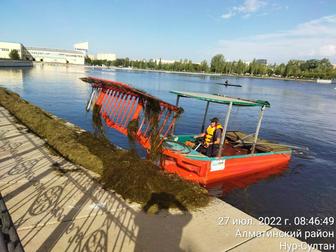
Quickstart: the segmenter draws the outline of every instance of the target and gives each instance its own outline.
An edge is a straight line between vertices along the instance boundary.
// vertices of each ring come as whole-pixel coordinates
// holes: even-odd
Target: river
[[[293,219],[297,217],[332,217],[336,219],[336,94],[335,85],[327,85],[305,82],[244,78],[204,76],[135,71],[127,70],[97,69],[82,67],[39,65],[32,68],[0,68],[0,85],[18,93],[25,99],[40,107],[89,131],[93,130],[92,122],[90,113],[85,112],[85,105],[91,90],[86,83],[78,79],[84,76],[92,76],[124,82],[144,90],[168,102],[175,103],[176,96],[168,92],[172,90],[180,90],[213,93],[239,97],[266,100],[270,102],[272,108],[266,109],[260,133],[260,137],[291,145],[303,147],[304,153],[297,152],[293,156],[288,168],[276,175],[261,179],[252,178],[253,183],[247,184],[239,181],[235,184],[235,188],[228,184],[210,190],[211,193],[254,217],[270,216]],[[199,133],[201,126],[205,107],[205,103],[194,100],[181,99],[180,104],[185,110],[178,122],[175,133]],[[258,118],[258,108],[234,108],[230,120],[228,129],[235,130],[237,129],[251,133],[255,131]],[[285,225],[278,228],[285,230],[313,230],[317,229],[335,231],[336,225],[306,223],[308,225]],[[227,110],[227,106],[215,104],[210,104],[208,118],[216,116],[223,122]],[[122,136],[117,132],[111,129],[107,129],[107,135],[112,142],[124,148],[128,147],[127,137]],[[308,242],[318,242],[329,243],[334,239],[309,238]],[[243,87],[226,87],[215,83],[226,81],[233,84],[239,84]]]

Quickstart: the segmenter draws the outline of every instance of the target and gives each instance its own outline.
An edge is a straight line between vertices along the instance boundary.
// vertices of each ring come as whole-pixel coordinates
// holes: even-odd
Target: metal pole
[[[180,95],[177,95],[176,103],[176,107],[178,107],[179,103]],[[172,127],[172,131],[171,134],[174,135],[175,129],[175,121]]]
[[[207,103],[205,111],[202,125],[201,132],[201,133],[204,132],[205,126],[205,122],[209,106],[209,103],[211,102],[207,101]]]
[[[178,108],[179,103],[180,95],[177,95],[176,105]]]
[[[230,102],[227,113],[226,114],[224,125],[224,126],[221,139],[218,153],[218,157],[222,156],[221,155],[221,154],[225,140],[227,128],[229,119],[233,104],[234,103]]]
[[[259,118],[257,126],[255,135],[253,144],[251,150],[251,154],[254,154],[255,150],[255,148],[258,138],[259,132],[261,125],[262,120],[264,111],[265,110],[265,106],[262,106],[260,111],[259,114]]]

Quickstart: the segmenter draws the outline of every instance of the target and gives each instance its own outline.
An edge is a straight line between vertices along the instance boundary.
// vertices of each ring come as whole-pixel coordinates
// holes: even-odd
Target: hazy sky
[[[217,53],[222,53],[227,60],[234,60],[241,59],[249,61],[255,58],[266,58],[270,62],[285,62],[292,58],[301,59],[328,57],[331,61],[336,64],[336,0],[214,0],[113,0],[88,1],[82,0],[9,0],[0,0],[0,41],[15,42],[20,42],[27,46],[71,49],[74,43],[89,41],[90,53],[103,52],[111,52],[116,53],[118,57],[128,57],[132,59],[151,58],[176,59],[187,58],[197,62],[204,59],[208,60]]]

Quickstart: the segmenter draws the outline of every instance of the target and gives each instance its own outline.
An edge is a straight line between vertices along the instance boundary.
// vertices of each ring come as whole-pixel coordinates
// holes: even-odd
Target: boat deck
[[[223,147],[222,153],[221,157],[226,158],[224,157],[240,156],[249,155],[250,151],[251,143],[253,142],[254,138],[241,131],[228,131],[226,135],[226,139],[227,141]],[[193,135],[179,135],[178,138],[173,139],[178,142],[170,141],[169,140],[168,147],[179,152],[184,155],[190,158],[201,158],[205,160],[210,160],[212,159],[191,148],[184,146],[187,142],[191,142],[194,141]],[[263,153],[290,152],[290,148],[286,146],[277,144],[270,141],[259,138],[258,139],[256,147],[256,154]],[[241,145],[238,144],[241,142]],[[180,142],[181,144],[177,143]]]

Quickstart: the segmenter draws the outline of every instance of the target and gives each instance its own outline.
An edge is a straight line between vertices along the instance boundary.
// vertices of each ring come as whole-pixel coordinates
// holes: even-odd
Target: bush
[[[14,49],[10,51],[9,55],[10,59],[15,60],[19,60],[20,58],[18,51],[15,49]]]

